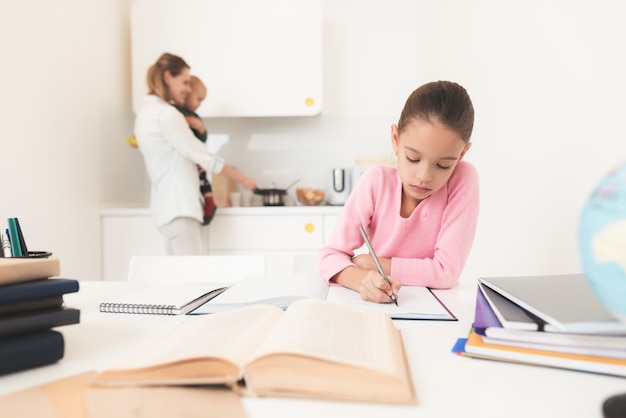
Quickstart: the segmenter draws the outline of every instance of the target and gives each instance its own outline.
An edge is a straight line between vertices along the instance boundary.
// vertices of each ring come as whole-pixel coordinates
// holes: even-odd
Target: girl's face
[[[188,68],[184,68],[177,76],[173,76],[169,71],[165,71],[164,76],[164,81],[168,91],[169,98],[176,104],[182,106],[185,104],[186,96],[191,93],[190,82],[190,74]]]
[[[417,204],[444,186],[452,174],[456,166],[470,147],[471,143],[464,142],[458,133],[437,122],[413,120],[400,135],[397,126],[393,124],[391,129],[392,143],[398,159],[398,170],[403,186],[403,197]]]

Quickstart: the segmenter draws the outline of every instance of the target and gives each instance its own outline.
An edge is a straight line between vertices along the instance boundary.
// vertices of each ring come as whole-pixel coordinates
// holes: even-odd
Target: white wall
[[[324,106],[321,116],[310,118],[207,119],[210,132],[229,133],[232,141],[220,152],[228,160],[259,179],[261,186],[275,180],[280,187],[300,176],[302,183],[325,187],[331,167],[352,165],[356,156],[390,156],[389,126],[396,121],[407,95],[420,84],[437,79],[452,79],[464,85],[472,96],[476,110],[474,145],[467,158],[478,166],[481,176],[481,214],[477,238],[462,280],[469,283],[479,275],[556,273],[580,271],[577,244],[577,221],[590,190],[609,167],[625,158],[626,147],[622,125],[626,92],[626,60],[624,56],[626,5],[618,0],[581,1],[549,0],[499,1],[323,0],[324,38]],[[147,202],[148,184],[140,155],[123,141],[132,131],[128,21],[130,0],[32,0],[0,4],[0,34],[3,40],[2,92],[5,99],[0,106],[0,174],[4,180],[0,202],[0,220],[10,216],[20,216],[32,249],[49,249],[61,258],[64,275],[97,280],[100,262],[98,208],[106,202]]]
[[[67,278],[100,279],[100,236],[99,209],[103,194],[107,188],[101,174],[126,157],[110,155],[110,144],[123,138],[132,123],[132,116],[129,112],[130,94],[129,89],[128,0],[29,0],[22,2],[0,2],[0,48],[2,59],[0,69],[0,176],[2,180],[0,195],[0,225],[6,225],[6,217],[19,217],[30,250],[50,250],[61,259],[61,274]],[[119,180],[114,187],[122,193],[127,184]]]

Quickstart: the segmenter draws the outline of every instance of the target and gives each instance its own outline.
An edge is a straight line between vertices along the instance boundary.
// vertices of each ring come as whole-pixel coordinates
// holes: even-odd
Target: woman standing
[[[166,241],[168,255],[202,255],[203,198],[199,191],[198,172],[197,166],[202,167],[208,173],[221,173],[238,182],[244,187],[251,190],[256,189],[256,181],[227,164],[221,158],[210,153],[204,144],[196,139],[184,117],[172,104],[183,105],[187,96],[190,92],[190,66],[180,57],[165,52],[148,70],[147,75],[148,95],[144,98],[135,122],[135,135],[151,181],[151,212],[156,225]]]

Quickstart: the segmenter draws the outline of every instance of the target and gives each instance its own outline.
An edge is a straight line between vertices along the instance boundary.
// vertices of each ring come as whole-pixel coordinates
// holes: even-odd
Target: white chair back
[[[128,276],[128,281],[135,282],[154,282],[158,283],[187,282],[206,282],[231,283],[250,276],[264,276],[266,272],[266,261],[264,256],[260,255],[208,255],[206,256],[135,256],[131,259]]]

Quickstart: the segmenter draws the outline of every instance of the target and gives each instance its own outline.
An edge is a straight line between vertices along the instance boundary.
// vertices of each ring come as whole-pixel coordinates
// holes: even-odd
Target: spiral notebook
[[[207,302],[227,289],[231,285],[220,283],[170,283],[166,284],[158,284],[116,297],[106,302],[101,302],[99,308],[100,312],[115,313],[143,314],[160,315],[176,315],[185,314]]]

